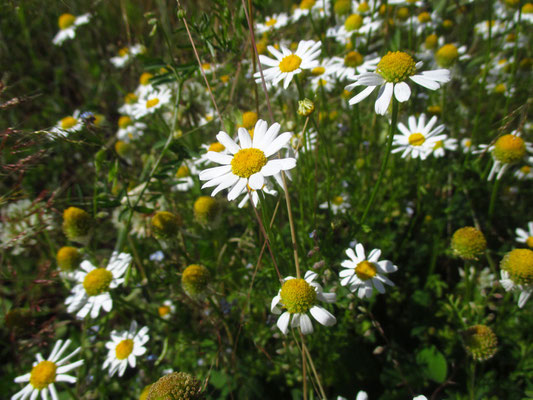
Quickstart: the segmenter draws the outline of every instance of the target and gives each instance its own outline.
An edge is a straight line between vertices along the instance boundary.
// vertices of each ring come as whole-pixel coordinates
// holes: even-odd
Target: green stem
[[[360,221],[360,226],[363,225],[370,210],[380,186],[382,180],[384,175],[392,148],[393,139],[396,129],[399,106],[398,102],[393,98],[392,101],[393,102],[392,117],[391,122],[389,127],[388,140],[385,156],[382,163],[378,179],[373,189],[369,200],[366,206],[362,217]]]
[[[499,186],[500,180],[496,179],[493,185],[489,208],[489,214],[488,212],[489,219],[491,219],[493,215]]]

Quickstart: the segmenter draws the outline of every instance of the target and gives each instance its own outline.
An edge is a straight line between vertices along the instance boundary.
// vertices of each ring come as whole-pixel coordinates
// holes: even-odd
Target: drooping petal
[[[321,324],[325,326],[331,326],[335,324],[336,323],[336,319],[330,312],[323,308],[319,306],[313,306],[310,310],[311,315]]]
[[[384,115],[387,111],[393,94],[394,84],[390,82],[387,82],[380,92],[377,99],[375,103],[375,112],[380,115]]]
[[[287,311],[286,311],[279,317],[276,324],[283,334],[287,334],[290,317],[290,313]]]
[[[409,100],[411,94],[411,90],[408,84],[404,82],[400,82],[395,85],[394,86],[394,92],[396,99],[400,102],[404,102],[408,100]]]

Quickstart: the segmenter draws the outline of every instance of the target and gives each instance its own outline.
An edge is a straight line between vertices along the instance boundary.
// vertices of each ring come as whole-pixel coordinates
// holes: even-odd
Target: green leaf
[[[416,358],[417,362],[422,369],[422,371],[425,377],[438,383],[442,383],[446,379],[447,373],[447,364],[444,355],[434,346],[423,349],[417,353]]]

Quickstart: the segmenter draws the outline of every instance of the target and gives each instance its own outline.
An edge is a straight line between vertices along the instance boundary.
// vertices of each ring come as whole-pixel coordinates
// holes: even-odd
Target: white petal
[[[411,93],[411,90],[408,84],[404,82],[401,82],[394,85],[394,93],[396,98],[399,102],[403,102],[407,101],[410,97]]]
[[[292,136],[292,132],[285,132],[279,136],[273,141],[272,141],[264,151],[266,157],[268,157],[277,152],[284,146],[288,143]]]
[[[237,153],[240,149],[240,148],[227,133],[221,131],[216,135],[217,139],[229,152],[233,154]]]
[[[349,102],[350,105],[356,104],[363,100],[371,94],[376,87],[377,86],[369,86],[352,98]]]
[[[259,172],[250,176],[249,179],[248,183],[250,187],[251,188],[255,190],[261,190],[263,186],[265,181],[264,177],[261,172]]]
[[[252,140],[248,131],[244,128],[240,127],[238,130],[239,144],[242,149],[245,148],[250,148],[252,145]]]
[[[319,306],[313,306],[310,310],[310,312],[315,319],[321,324],[325,326],[331,326],[335,324],[336,323],[336,319],[330,312],[323,308]]]
[[[229,192],[227,197],[229,201],[231,201],[235,199],[242,193],[245,188],[247,183],[247,179],[243,178],[240,178],[235,185]]]
[[[311,334],[313,331],[313,326],[311,320],[307,314],[301,314],[300,321],[300,326],[302,333],[303,334],[308,335],[306,334]]]
[[[439,88],[440,88],[440,84],[436,82],[421,75],[415,75],[410,77],[410,79],[414,81],[416,83],[431,90],[435,90]]]
[[[276,159],[268,161],[266,165],[261,169],[261,173],[265,176],[271,176],[276,174],[283,170],[285,171],[294,168],[296,165],[296,159],[292,158],[285,158],[283,159]]]
[[[290,313],[287,311],[286,311],[278,318],[277,323],[278,328],[280,329],[283,334],[287,334],[289,321],[290,319]]]
[[[231,164],[233,157],[227,154],[222,153],[220,152],[208,151],[205,156],[207,159],[213,162],[224,165]]]
[[[201,171],[199,175],[199,179],[204,181],[213,179],[221,176],[231,171],[231,165],[222,165],[224,166],[215,167],[211,168]]]
[[[375,103],[375,112],[380,115],[384,115],[387,111],[393,94],[394,84],[390,82],[387,82],[384,87],[380,89],[380,93]]]

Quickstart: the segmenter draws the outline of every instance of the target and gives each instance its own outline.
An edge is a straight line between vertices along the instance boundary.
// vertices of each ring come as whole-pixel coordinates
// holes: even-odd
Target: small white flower
[[[83,364],[85,360],[81,360],[68,364],[67,363],[70,359],[80,352],[81,346],[65,357],[61,358],[63,354],[71,343],[71,340],[66,340],[63,344],[63,340],[58,340],[55,344],[49,357],[45,360],[39,352],[36,356],[37,362],[34,362],[33,367],[31,372],[17,377],[14,381],[17,383],[22,383],[29,382],[23,389],[11,397],[11,400],[25,400],[29,398],[35,400],[40,394],[42,400],[48,400],[49,393],[53,400],[60,400],[56,389],[54,383],[59,382],[75,383],[78,379],[66,373],[77,368]]]
[[[415,116],[410,116],[408,120],[408,128],[402,123],[397,124],[401,134],[394,135],[393,141],[393,145],[398,146],[392,150],[392,153],[402,152],[402,158],[418,158],[425,160],[434,149],[438,142],[446,139],[446,135],[439,135],[445,129],[444,125],[440,125],[435,128],[433,128],[438,119],[434,115],[426,125],[426,114],[421,114],[417,121]]]
[[[324,293],[321,285],[314,281],[318,276],[315,272],[307,271],[303,279],[290,276],[284,279],[282,287],[276,296],[272,299],[271,306],[271,311],[275,314],[281,314],[276,324],[283,334],[287,334],[290,323],[291,328],[300,328],[303,334],[309,334],[313,332],[313,326],[308,313],[310,313],[316,321],[325,326],[333,326],[336,322],[336,318],[328,311],[324,308],[317,305],[317,300],[328,303],[332,303],[336,301],[336,293]],[[286,310],[282,314],[282,309]]]
[[[131,140],[135,140],[139,138],[143,135],[145,130],[147,126],[144,123],[132,120],[130,116],[125,115],[119,118],[118,123],[119,128],[116,134],[118,140],[126,142],[130,142]]]
[[[170,319],[173,313],[174,314],[176,310],[176,308],[174,305],[171,300],[165,300],[162,305],[158,307],[158,313],[160,317],[166,320]]]
[[[66,299],[65,304],[68,305],[67,312],[71,313],[77,311],[76,317],[83,320],[88,314],[92,318],[97,318],[102,307],[108,313],[112,308],[113,302],[108,290],[114,289],[124,282],[124,278],[122,278],[132,259],[130,254],[113,252],[107,267],[103,268],[97,268],[89,261],[85,260],[80,265],[80,270],[76,271],[75,278],[78,283],[72,290],[71,295]]]
[[[137,333],[137,322],[132,320],[129,330],[119,332],[115,330],[111,332],[111,340],[105,344],[109,352],[102,368],[104,370],[109,367],[109,376],[113,376],[117,371],[120,378],[124,373],[128,365],[133,368],[136,366],[136,357],[145,354],[147,350],[143,345],[149,340],[148,327],[142,327]]]
[[[283,45],[281,45],[281,52],[272,46],[268,46],[268,49],[275,59],[262,55],[259,56],[261,64],[266,65],[268,68],[263,71],[265,81],[272,81],[273,85],[277,85],[282,79],[284,89],[287,89],[294,76],[306,69],[312,69],[318,66],[318,61],[315,59],[320,55],[321,49],[321,41],[316,42],[312,40],[307,41],[303,40],[299,42],[296,52],[292,52]],[[260,71],[254,74],[257,84],[262,81]]]
[[[339,213],[343,213],[344,212],[350,208],[349,199],[349,198],[346,194],[342,194],[344,195],[335,196],[331,199],[330,204],[331,202],[331,210],[333,213],[335,215]],[[328,206],[328,202],[326,202],[319,205],[320,210],[321,209],[328,209],[329,205]]]
[[[155,90],[145,94],[145,96],[141,97],[137,103],[133,107],[133,111],[132,113],[135,118],[139,119],[149,114],[153,113],[165,105],[170,102],[171,96],[171,90],[168,88],[160,88],[159,90]]]
[[[473,151],[474,149],[474,147],[470,138],[463,138],[460,143],[461,143],[461,147],[464,153],[468,153]]]
[[[436,141],[433,148],[431,153],[435,158],[439,158],[444,157],[446,151],[455,151],[457,148],[457,139],[447,137],[447,135],[443,134],[444,138]]]
[[[60,30],[56,35],[53,40],[53,44],[58,45],[62,45],[65,40],[75,38],[75,32],[77,27],[81,25],[86,24],[89,22],[91,15],[87,13],[77,17],[71,14],[62,14],[59,18],[58,23]]]
[[[67,137],[70,133],[80,131],[84,125],[82,120],[80,117],[80,110],[75,110],[73,114],[65,117],[58,121],[55,127],[50,130],[51,133],[62,137]]]
[[[266,18],[264,23],[257,23],[255,32],[256,31],[257,34],[261,34],[275,30],[276,30],[287,25],[289,21],[289,16],[285,13],[279,13]]]
[[[398,267],[388,260],[379,261],[381,254],[381,250],[374,249],[366,256],[363,244],[359,243],[355,246],[355,252],[350,247],[346,251],[346,255],[350,258],[341,262],[341,266],[345,269],[340,272],[341,286],[349,286],[350,291],[354,292],[357,291],[358,298],[368,298],[372,296],[374,287],[380,293],[385,293],[385,288],[384,284],[394,286],[394,283],[387,278],[385,274],[396,272]]]
[[[140,44],[136,44],[129,47],[124,47],[120,49],[117,56],[111,58],[110,61],[114,66],[118,68],[122,68],[136,56],[145,52],[145,47]]]
[[[517,242],[526,244],[529,248],[533,248],[533,221],[529,221],[531,222],[528,222],[528,231],[525,230],[521,228],[517,228],[515,231],[516,236],[516,240]]]

